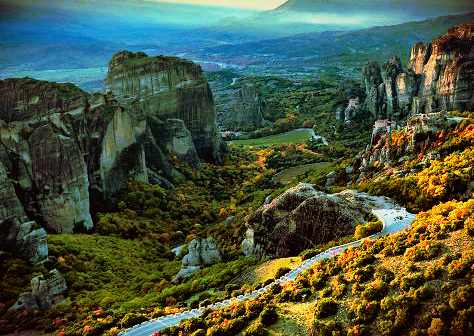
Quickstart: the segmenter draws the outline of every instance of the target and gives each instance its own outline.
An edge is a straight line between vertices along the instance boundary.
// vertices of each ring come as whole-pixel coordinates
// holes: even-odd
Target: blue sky
[[[232,7],[236,7],[260,10],[264,10],[273,9],[287,1],[285,0],[148,0],[151,1],[167,2],[176,3],[181,3],[205,5],[221,6]]]

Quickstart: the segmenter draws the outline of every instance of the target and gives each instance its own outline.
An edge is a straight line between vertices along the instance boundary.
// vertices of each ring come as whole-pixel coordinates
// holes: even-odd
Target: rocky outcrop
[[[189,61],[173,57],[149,57],[144,53],[134,53],[126,51],[122,51],[113,56],[109,64],[109,72],[107,78],[108,89],[124,104],[138,105],[141,109],[143,118],[155,117],[162,120],[171,119],[180,119],[191,133],[194,145],[199,156],[205,159],[220,162],[222,153],[222,144],[217,132],[215,108],[212,93],[199,65]],[[158,140],[160,134],[153,134]]]
[[[168,186],[173,186],[169,181],[181,180],[182,176],[172,163],[177,160],[197,168],[201,159],[220,161],[222,154],[222,143],[217,135],[212,95],[200,67],[190,62],[174,58],[163,57],[151,58],[141,53],[120,52],[111,61],[108,79],[112,94],[87,94],[71,84],[59,84],[25,78],[0,80],[0,94],[3,98],[0,105],[0,221],[10,218],[16,218],[20,224],[33,220],[49,231],[59,233],[91,230],[93,226],[92,215],[114,201],[114,196],[125,187],[129,179],[147,182],[152,181]]]
[[[381,69],[376,62],[371,62],[364,67],[362,73],[362,81],[365,87],[366,97],[364,106],[374,119],[389,119],[393,121],[401,120],[410,115],[454,110],[467,111],[473,111],[474,105],[474,24],[466,24],[450,29],[448,33],[428,44],[418,43],[412,47],[409,68],[404,70],[399,59],[395,57],[391,58]]]
[[[0,220],[0,240],[2,243],[1,250],[15,254],[28,260],[33,264],[39,264],[47,261],[48,255],[47,234],[45,230],[41,228],[34,222],[28,222],[20,223],[18,219],[14,218],[4,220]]]
[[[361,153],[355,161],[353,169],[355,173],[360,173],[359,178],[363,178],[366,172],[369,172],[372,167],[386,167],[391,166],[401,160],[404,160],[421,152],[437,139],[437,131],[446,130],[451,122],[457,123],[459,121],[449,119],[445,113],[431,113],[429,114],[419,114],[409,117],[404,127],[399,128],[399,139],[395,141],[393,131],[395,128],[395,123],[388,120],[379,120],[375,122],[372,135],[371,143],[365,151]]]
[[[418,43],[411,49],[410,67],[420,78],[420,90],[414,99],[413,113],[429,113],[444,110],[451,110],[472,111],[474,107],[474,24],[465,24],[450,29],[446,34],[426,45]]]
[[[221,123],[225,130],[234,131],[252,131],[263,127],[266,123],[263,115],[265,108],[265,101],[261,94],[255,85],[243,82],[240,88],[234,91],[231,98],[231,102],[226,103],[228,106],[223,113]]]
[[[288,190],[268,204],[264,205],[247,219],[247,228],[246,237],[242,243],[242,252],[247,255],[283,257],[296,255],[303,250],[353,233],[356,225],[360,223],[364,223],[369,215],[371,205],[367,195],[353,191],[345,191],[338,194],[328,194],[318,191],[310,184],[301,183],[295,187]]]
[[[18,199],[23,210],[15,210],[16,214],[11,214],[21,222],[25,222],[25,216],[42,224],[53,232],[70,232],[90,229],[93,225],[89,209],[89,178],[86,164],[78,142],[78,133],[72,129],[72,123],[65,119],[70,118],[77,118],[87,105],[87,95],[76,87],[26,79],[0,81],[0,90],[5,98],[0,105],[0,154],[7,174],[14,186],[15,196],[10,198],[11,202]],[[2,209],[8,208],[8,205],[0,204]],[[1,188],[11,193],[12,188]],[[17,205],[9,209],[19,209]]]
[[[362,82],[365,89],[366,97],[365,103],[365,107],[370,113],[373,118],[379,117],[382,113],[382,109],[384,94],[383,82],[381,74],[381,70],[380,65],[376,62],[369,62],[362,70]]]
[[[189,243],[188,250],[188,254],[185,255],[182,260],[182,265],[181,269],[175,278],[175,281],[179,281],[183,279],[187,278],[191,276],[198,271],[203,267],[212,265],[218,263],[222,261],[222,257],[216,242],[211,236],[206,239],[195,239]]]
[[[62,301],[67,290],[67,285],[65,279],[58,270],[54,269],[45,276],[42,275],[34,277],[31,281],[31,292],[22,293],[16,303],[9,309],[10,311],[21,310],[28,310],[47,309]]]

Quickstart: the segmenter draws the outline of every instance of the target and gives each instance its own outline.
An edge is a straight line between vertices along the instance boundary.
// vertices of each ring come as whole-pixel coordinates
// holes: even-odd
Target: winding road
[[[310,268],[316,263],[322,260],[332,258],[350,248],[358,247],[367,239],[377,239],[383,236],[398,232],[410,227],[416,216],[410,213],[404,208],[400,207],[388,198],[371,196],[363,194],[367,202],[371,205],[373,214],[383,223],[383,227],[382,231],[369,237],[343,245],[331,248],[305,261],[296,268],[280,278],[262,288],[246,294],[241,295],[235,298],[225,300],[202,308],[189,310],[172,315],[163,316],[153,320],[142,323],[120,333],[121,336],[149,336],[154,333],[179,324],[181,321],[201,316],[205,310],[209,309],[214,310],[225,308],[236,302],[251,300],[256,298],[270,289],[275,284],[284,284],[291,281],[294,281],[299,274]]]

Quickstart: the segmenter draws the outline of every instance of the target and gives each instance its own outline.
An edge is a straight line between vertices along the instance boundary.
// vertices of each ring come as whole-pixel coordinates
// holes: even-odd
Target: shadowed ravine
[[[402,231],[407,228],[410,227],[415,218],[414,214],[409,213],[406,209],[395,204],[389,198],[366,196],[373,205],[372,213],[383,223],[383,227],[382,231],[369,237],[346,244],[331,248],[307,260],[290,272],[264,287],[249,293],[241,295],[235,298],[226,300],[203,307],[186,311],[172,315],[164,316],[154,320],[148,321],[127,330],[119,334],[123,336],[142,336],[151,334],[179,324],[182,321],[201,316],[206,309],[216,310],[225,308],[238,301],[245,301],[254,299],[264,293],[276,284],[284,284],[291,281],[294,281],[299,274],[310,268],[316,263],[322,260],[332,258],[342,253],[348,249],[358,247],[367,239],[377,239],[384,236]]]

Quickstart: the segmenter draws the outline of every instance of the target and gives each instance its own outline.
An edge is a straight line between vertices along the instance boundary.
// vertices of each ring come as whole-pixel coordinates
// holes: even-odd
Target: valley
[[[468,336],[474,328],[473,266],[474,262],[474,22],[472,3],[425,0],[415,4],[403,0],[355,3],[343,0],[317,1],[291,0],[274,9],[261,10],[243,1],[238,9],[208,2],[199,4],[126,0],[107,0],[95,8],[93,2],[0,1],[0,186],[0,335],[77,336],[224,336],[329,335],[366,336]],[[347,13],[335,17],[332,12],[343,7]]]

